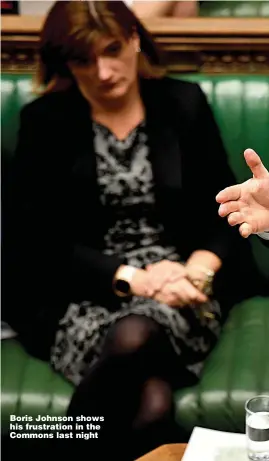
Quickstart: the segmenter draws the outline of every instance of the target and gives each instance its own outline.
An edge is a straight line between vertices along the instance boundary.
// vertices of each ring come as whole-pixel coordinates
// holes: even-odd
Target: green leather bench
[[[269,3],[267,0],[263,1],[256,0],[218,1],[220,0],[214,1],[202,1],[200,7],[199,16],[204,17],[235,17],[242,18],[269,17]]]
[[[195,424],[217,429],[244,431],[244,403],[247,398],[261,392],[269,392],[269,355],[268,348],[269,322],[269,297],[256,297],[234,307],[225,325],[223,333],[217,346],[207,361],[203,376],[198,386],[175,393],[178,423],[189,435]],[[269,76],[212,76],[192,75],[183,77],[199,82],[208,96],[223,135],[228,150],[230,163],[239,182],[249,178],[249,172],[241,155],[246,147],[252,147],[259,152],[265,163],[269,168]],[[38,414],[63,415],[67,406],[72,392],[72,386],[64,380],[62,376],[55,374],[48,364],[29,356],[16,339],[2,340],[1,356],[2,360],[2,404],[2,431],[7,432],[10,414],[34,416]],[[15,147],[19,111],[21,106],[33,98],[30,92],[29,76],[3,74],[1,90],[2,118],[2,153],[10,156]],[[257,237],[252,236],[253,251],[260,270],[268,279],[269,287],[269,250],[263,246]],[[3,158],[4,164],[8,165],[8,158]]]

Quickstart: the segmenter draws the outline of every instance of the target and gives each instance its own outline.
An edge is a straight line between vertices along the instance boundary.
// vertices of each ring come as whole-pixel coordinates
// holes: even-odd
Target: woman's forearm
[[[193,252],[187,261],[186,266],[187,271],[188,275],[187,277],[195,287],[204,293],[208,295],[212,295],[213,291],[213,286],[212,288],[215,273],[221,268],[222,263],[220,259],[217,255],[212,252],[205,250],[198,250]]]
[[[200,266],[205,268],[206,269],[216,272],[221,268],[222,264],[222,262],[220,258],[215,254],[209,251],[205,250],[198,250],[194,252],[193,252],[186,262],[186,267],[195,266]]]

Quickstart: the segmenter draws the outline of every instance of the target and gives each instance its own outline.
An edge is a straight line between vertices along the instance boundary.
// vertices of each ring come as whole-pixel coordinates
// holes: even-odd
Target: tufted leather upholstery
[[[248,1],[240,0],[238,1],[205,1],[201,2],[200,10],[199,15],[205,17],[265,17],[269,17],[269,1],[258,1],[260,0]]]
[[[216,347],[208,358],[205,367],[203,377],[198,385],[175,394],[177,423],[190,433],[195,425],[220,430],[239,432],[244,432],[245,428],[244,404],[247,399],[257,394],[269,393],[269,367],[267,338],[269,334],[269,298],[257,298],[246,301],[234,307],[223,330],[221,338]]]
[[[266,334],[269,328],[269,298],[256,298],[233,308],[217,347],[207,361],[205,372],[199,386],[176,393],[177,416],[178,422],[188,433],[197,424],[219,429],[243,430],[243,403],[247,397],[261,391],[269,391],[269,372]],[[242,157],[243,150],[247,147],[254,147],[260,154],[269,168],[269,76],[213,76],[191,75],[184,78],[197,81],[207,94],[222,132],[228,150],[230,163],[239,181],[249,178],[249,172]],[[29,356],[16,340],[2,340],[2,430],[7,431],[10,413],[22,415],[51,414],[63,414],[72,393],[72,386],[51,370],[48,364]],[[34,97],[30,92],[30,83],[29,76],[13,75],[2,75],[1,93],[2,117],[2,133],[3,191],[8,190],[8,171],[16,141],[16,135],[19,119],[19,108]],[[269,262],[268,251],[255,236],[253,242],[253,250],[260,269],[269,278]],[[2,199],[5,205],[6,196],[3,192]]]
[[[13,339],[2,340],[2,346],[1,355],[2,361],[1,366],[2,376],[1,380],[2,392],[1,398],[2,424],[6,429],[11,414],[21,416],[27,414],[33,416],[40,414],[60,415],[64,414],[72,392],[72,386],[59,375],[55,373],[46,363],[31,357],[27,354],[17,341]]]

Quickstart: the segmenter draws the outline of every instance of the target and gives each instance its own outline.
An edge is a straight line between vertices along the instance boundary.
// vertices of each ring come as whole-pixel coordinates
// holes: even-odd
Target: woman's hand
[[[132,294],[136,296],[152,298],[159,302],[175,307],[181,307],[195,303],[199,304],[208,301],[207,296],[200,290],[196,287],[187,279],[188,271],[185,266],[177,262],[166,260],[164,260],[157,263],[152,264],[146,267],[146,270],[141,269],[137,269],[134,274],[130,283]]]
[[[136,296],[143,297],[153,298],[155,291],[153,284],[151,280],[150,275],[146,270],[141,269],[137,269],[134,274],[130,283],[131,290],[132,294]]]
[[[162,290],[164,286],[168,283],[173,283],[182,278],[186,276],[187,273],[185,267],[180,263],[167,260],[162,260],[162,261],[147,266],[146,269],[147,272],[150,277],[150,283],[155,292],[158,292]]]
[[[172,307],[181,307],[196,303],[197,304],[203,303],[208,301],[208,297],[190,283],[191,282],[185,278],[180,278],[179,280],[173,283],[168,283],[158,292],[154,295],[154,299],[159,302],[166,304]]]
[[[222,265],[222,261],[216,254],[211,252],[207,250],[197,250],[189,257],[185,265],[187,273],[187,277],[194,286],[201,291],[209,295],[213,295],[213,283],[215,275],[220,269]]]

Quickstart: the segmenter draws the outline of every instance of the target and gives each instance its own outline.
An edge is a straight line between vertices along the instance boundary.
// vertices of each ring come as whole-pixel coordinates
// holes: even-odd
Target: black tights
[[[108,449],[111,459],[132,460],[150,450],[164,443],[175,442],[179,435],[174,421],[173,394],[173,389],[194,384],[194,378],[188,374],[175,353],[163,329],[154,321],[144,316],[131,315],[120,320],[111,327],[106,338],[102,354],[98,362],[89,372],[76,389],[68,409],[68,415],[73,417],[82,416],[103,416],[105,421],[100,423],[102,429],[98,433],[98,440],[92,439],[87,444],[87,453],[99,453],[89,459],[98,460],[107,459],[103,453]],[[126,441],[127,451],[123,451],[123,445]]]

